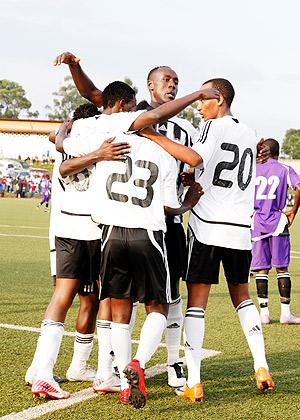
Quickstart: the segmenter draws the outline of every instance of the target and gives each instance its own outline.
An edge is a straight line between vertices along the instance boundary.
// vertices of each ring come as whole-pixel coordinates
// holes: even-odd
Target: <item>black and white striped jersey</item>
[[[197,131],[190,122],[182,118],[176,116],[164,122],[156,125],[155,130],[165,136],[185,146],[190,147],[192,146],[192,140],[196,135]],[[177,184],[178,199],[181,201],[184,189],[180,180],[179,174],[188,168],[186,164],[178,160],[177,161],[177,167],[178,171]],[[169,222],[179,223],[183,220],[181,216],[176,216],[174,217],[167,217],[168,224]]]

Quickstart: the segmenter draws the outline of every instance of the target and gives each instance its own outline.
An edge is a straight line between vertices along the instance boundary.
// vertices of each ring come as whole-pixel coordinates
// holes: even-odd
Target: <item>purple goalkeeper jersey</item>
[[[300,180],[293,168],[274,159],[270,159],[265,163],[256,165],[255,196],[255,204],[254,202],[255,211],[252,223],[252,240],[258,240],[265,237],[272,236],[276,236],[282,233],[287,223],[287,218],[282,213],[286,205],[288,187],[295,189]]]

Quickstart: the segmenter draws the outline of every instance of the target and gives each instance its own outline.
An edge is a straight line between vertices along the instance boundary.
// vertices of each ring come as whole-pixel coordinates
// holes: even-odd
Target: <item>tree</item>
[[[197,110],[197,103],[193,103],[178,114],[178,118],[179,117],[186,119],[191,122],[192,125],[196,128],[198,128],[200,123],[201,119]]]
[[[300,159],[300,129],[288,129],[285,134],[285,135],[282,146],[282,152],[283,152],[293,159]]]
[[[80,105],[87,102],[78,92],[75,86],[72,81],[72,77],[67,75],[64,79],[65,84],[59,87],[58,91],[53,93],[54,98],[53,101],[53,107],[48,105],[45,107],[51,111],[47,115],[48,119],[68,120],[72,115],[75,109]]]
[[[38,111],[30,112],[29,109],[31,107],[31,103],[26,97],[25,91],[21,85],[16,82],[4,79],[0,81],[0,118],[18,118],[22,111],[26,111],[28,117],[38,117]]]
[[[135,92],[136,94],[138,93],[138,89],[137,87],[130,78],[126,77],[124,78],[124,82],[130,86]]]

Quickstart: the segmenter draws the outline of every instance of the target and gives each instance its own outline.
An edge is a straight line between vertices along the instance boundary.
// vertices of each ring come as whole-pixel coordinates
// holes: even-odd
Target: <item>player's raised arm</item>
[[[132,124],[129,131],[136,131],[151,125],[165,121],[172,117],[176,115],[185,108],[189,105],[198,100],[213,99],[219,99],[220,95],[217,89],[211,88],[203,88],[199,90],[183,97],[163,104],[151,110],[144,113],[140,114],[137,118]]]
[[[68,65],[74,82],[79,92],[83,97],[87,99],[93,103],[98,107],[102,107],[102,91],[95,86],[94,84],[84,72],[79,64],[80,58],[69,52],[64,52],[56,57],[53,64],[56,66],[63,64],[67,64]]]
[[[180,215],[192,209],[198,202],[200,198],[204,193],[202,187],[199,183],[195,182],[190,186],[190,187],[185,195],[185,197],[181,207],[177,208],[175,208],[165,207],[165,211],[166,215],[171,216]]]
[[[188,164],[193,167],[195,167],[202,163],[202,157],[195,151],[193,149],[177,143],[173,141],[165,136],[157,132],[151,127],[147,127],[146,129],[140,130],[138,134],[148,138],[156,143],[160,146],[170,154],[177,159]]]

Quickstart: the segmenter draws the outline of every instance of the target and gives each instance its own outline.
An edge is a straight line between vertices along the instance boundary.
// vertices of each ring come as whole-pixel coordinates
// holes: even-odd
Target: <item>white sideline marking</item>
[[[41,329],[39,328],[27,326],[18,325],[10,324],[4,324],[0,323],[0,328],[2,328],[26,331],[37,333],[40,333]],[[75,332],[72,332],[64,331],[64,334],[62,335],[66,336],[75,337]],[[139,344],[139,340],[131,340],[133,344]],[[166,344],[164,343],[160,343],[159,347],[166,347]],[[184,350],[184,348],[182,345],[179,349]],[[95,339],[98,339],[96,335],[95,334]]]
[[[1,417],[2,420],[30,420],[55,411],[66,408],[74,404],[97,397],[99,395],[94,392],[91,387],[74,393],[67,399],[57,400],[52,400],[44,404],[29,408],[17,413],[15,412],[9,414]],[[145,370],[145,377],[150,378],[166,372],[167,364],[159,364]],[[4,328],[29,331],[37,333],[40,332],[40,328],[29,327],[9,324],[0,324],[0,328]],[[215,356],[221,353],[220,351],[210,350],[203,349],[201,359],[204,359]],[[64,335],[69,336],[74,336],[75,332],[65,332]],[[181,358],[180,361],[185,365],[185,358]],[[133,343],[139,343],[139,340],[132,340]],[[163,342],[159,347],[166,347]]]
[[[49,237],[47,236],[38,236],[32,235],[12,234],[4,234],[0,233],[0,236],[11,237],[17,237],[32,238],[49,239]]]
[[[297,259],[299,259],[300,257],[300,256],[295,256],[291,255],[290,258]]]
[[[0,418],[3,420],[29,420],[34,419],[46,414],[62,409],[66,408],[74,404],[93,398],[98,397],[98,394],[94,392],[92,388],[82,390],[70,395],[69,399],[56,400],[52,400],[44,404],[29,408],[17,413],[15,412],[8,414]],[[159,364],[145,370],[145,377],[150,378],[158,375],[162,373],[166,372],[166,364]],[[215,356],[221,353],[217,351],[211,350],[203,350],[202,355],[202,360],[206,358]],[[185,364],[185,358],[181,358],[180,361]]]
[[[0,228],[7,228],[5,227],[14,228],[31,229],[48,229],[48,227],[44,227],[32,226],[24,226],[20,225],[22,226],[16,225],[1,225],[0,223]]]

